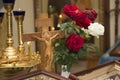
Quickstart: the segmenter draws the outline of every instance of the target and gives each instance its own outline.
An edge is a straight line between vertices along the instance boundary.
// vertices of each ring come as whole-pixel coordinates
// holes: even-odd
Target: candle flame
[[[49,5],[50,8],[52,8],[52,5]]]
[[[53,27],[51,27],[51,30],[54,31],[56,29]]]
[[[62,14],[61,15],[60,13],[59,18],[62,19]]]
[[[27,45],[30,45],[31,43],[31,41],[29,41],[28,40]]]

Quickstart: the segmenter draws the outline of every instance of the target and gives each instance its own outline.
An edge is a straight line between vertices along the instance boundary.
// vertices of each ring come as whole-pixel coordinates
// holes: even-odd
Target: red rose
[[[66,44],[69,50],[70,49],[72,51],[78,52],[80,49],[84,44],[84,39],[81,37],[73,33],[67,38]]]
[[[88,29],[89,24],[90,26],[91,21],[85,13],[81,13],[83,14],[80,14],[80,16],[77,16],[79,17],[75,19],[77,25],[79,25],[81,27],[85,27],[83,28]]]
[[[81,11],[76,5],[72,4],[70,5],[65,5],[62,10],[62,12],[74,20],[75,17],[78,13],[79,15],[80,10]]]
[[[87,13],[88,17],[91,21],[93,21],[97,18],[97,14],[96,11],[91,8],[92,9],[87,9],[86,8],[85,13]]]
[[[62,12],[64,13],[75,21],[77,25],[81,26],[79,27],[85,27],[83,28],[88,29],[89,24],[90,26],[91,21],[88,17],[88,15],[83,11],[79,9],[76,5],[72,4],[73,5],[65,5],[63,8]]]

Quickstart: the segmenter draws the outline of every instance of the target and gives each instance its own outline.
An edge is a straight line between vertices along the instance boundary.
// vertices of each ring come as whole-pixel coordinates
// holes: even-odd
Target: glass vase
[[[69,78],[70,72],[67,65],[61,65],[61,76],[66,77],[64,78]]]

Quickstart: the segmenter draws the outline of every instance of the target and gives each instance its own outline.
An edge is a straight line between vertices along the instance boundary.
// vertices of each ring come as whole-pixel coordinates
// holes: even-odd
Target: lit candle
[[[30,54],[31,48],[31,42],[29,41],[27,42],[28,50],[29,55]]]
[[[3,0],[3,3],[13,3],[14,5],[15,1],[16,0]]]
[[[59,18],[62,19],[62,15],[60,13]]]
[[[53,12],[52,5],[49,5],[49,13],[51,14]]]
[[[62,21],[62,14],[60,14],[59,17],[59,22],[61,25]]]
[[[54,31],[55,29],[53,25],[51,28],[51,31]]]
[[[14,16],[20,16],[20,15],[24,16],[25,15],[25,11],[24,11],[20,9],[16,10],[18,11],[13,11]]]

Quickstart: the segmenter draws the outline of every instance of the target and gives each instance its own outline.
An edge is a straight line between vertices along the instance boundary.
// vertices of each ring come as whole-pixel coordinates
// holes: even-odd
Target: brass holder
[[[15,18],[16,22],[17,20],[17,24],[18,36],[18,41],[19,45],[18,48],[18,52],[22,55],[24,52],[24,45],[22,40],[23,30],[23,23],[25,12],[26,11],[13,11]],[[22,14],[21,15],[21,13],[22,13]]]
[[[8,59],[17,58],[17,51],[13,46],[14,40],[13,42],[12,36],[13,38],[12,24],[12,13],[11,12],[14,6],[14,3],[4,3],[4,8],[6,9],[7,13],[7,38],[8,36],[7,41],[7,47],[4,51],[3,54],[2,58],[3,56],[3,59]]]
[[[2,1],[7,1],[7,3],[4,3],[4,6],[7,12],[7,26],[8,24],[7,29],[8,27],[7,32],[7,38],[8,36],[7,43],[7,47],[4,51],[2,56],[0,60],[0,68],[6,68],[4,69],[8,68],[6,69],[18,68],[16,69],[21,68],[19,69],[24,68],[30,68],[35,66],[40,63],[40,55],[36,52],[31,52],[30,48],[29,46],[29,50],[26,52],[25,53],[24,44],[22,40],[23,30],[23,23],[25,12],[26,11],[20,11],[22,10],[17,11],[13,11],[15,18],[17,22],[18,36],[18,44],[19,42],[18,50],[13,47],[13,42],[12,35],[13,37],[12,28],[12,14],[11,12],[13,8],[14,5],[15,4],[9,1],[15,1],[13,0],[4,0]]]

